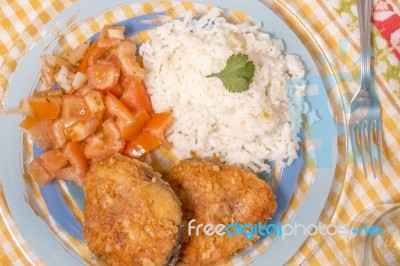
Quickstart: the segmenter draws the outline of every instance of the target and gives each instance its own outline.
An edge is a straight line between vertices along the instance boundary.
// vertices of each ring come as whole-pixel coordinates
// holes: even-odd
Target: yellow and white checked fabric
[[[383,165],[384,177],[374,180],[366,179],[359,170],[356,175],[350,159],[347,171],[343,166],[338,167],[334,184],[321,218],[325,223],[340,224],[350,224],[356,214],[371,204],[400,202],[400,184],[397,180],[400,173],[400,122],[400,88],[399,63],[393,48],[386,43],[378,29],[374,27],[373,40],[375,55],[374,65],[379,96],[383,108],[384,140]],[[334,71],[337,77],[341,96],[348,102],[357,87],[357,83],[352,80],[341,79],[341,73],[353,73],[353,80],[358,81],[358,65],[354,63],[360,58],[359,35],[355,0],[269,0],[271,7],[284,18],[313,53],[321,49],[330,63],[326,67]],[[17,66],[13,57],[18,57],[18,51],[25,50],[25,44],[21,39],[32,38],[38,34],[43,26],[55,15],[74,3],[74,0],[57,1],[53,0],[2,0],[0,7],[0,64],[12,71]],[[352,265],[353,261],[345,239],[339,235],[331,236],[317,236],[308,239],[288,263],[288,265],[298,265],[304,262],[305,265]],[[38,258],[28,262],[25,257],[35,258],[29,247],[23,241],[13,223],[0,189],[0,265],[27,265],[31,263],[38,265],[44,263]],[[311,179],[310,173],[306,173],[299,180],[295,196],[290,204],[294,208],[300,204],[302,196],[306,193],[308,184]],[[399,0],[375,0],[377,4],[388,4],[398,12]],[[134,10],[127,8],[119,13],[118,18],[127,18],[135,15]],[[7,78],[0,74],[0,97],[7,85]],[[110,12],[102,17],[109,22],[115,22],[116,17]],[[314,37],[318,44],[318,50],[312,42],[310,35]],[[145,11],[153,6],[148,4],[140,6]],[[79,36],[75,41],[82,42],[86,36]],[[96,23],[89,25],[96,28]],[[342,46],[344,39],[347,45]],[[63,46],[63,39],[59,42]],[[344,156],[342,150],[339,155]],[[309,31],[305,32],[303,26]],[[64,44],[68,45],[69,39]],[[338,140],[343,144],[344,140]]]
[[[348,237],[349,242],[349,246],[352,250],[353,256],[358,259],[358,264],[362,264],[362,260],[371,260],[377,265],[385,266],[396,265],[400,265],[400,244],[398,240],[400,239],[400,204],[388,204],[374,205],[360,212],[352,221],[352,228],[358,231]],[[365,231],[371,229],[371,234],[375,234],[373,237],[369,236]]]
[[[382,236],[375,237],[371,245],[372,257],[376,262],[386,266],[395,265],[400,265],[400,245],[398,241],[400,238],[400,211],[397,212],[380,223],[384,231]]]

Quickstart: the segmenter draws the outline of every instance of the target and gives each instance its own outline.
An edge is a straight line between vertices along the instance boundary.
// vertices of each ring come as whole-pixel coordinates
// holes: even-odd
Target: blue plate
[[[82,235],[82,226],[68,206],[57,183],[53,182],[48,186],[40,188],[40,192],[50,214],[51,218],[43,220],[36,215],[26,199],[32,192],[30,186],[23,177],[23,169],[24,161],[21,132],[18,125],[22,118],[18,116],[0,116],[0,123],[3,129],[1,133],[0,144],[4,151],[0,153],[0,179],[6,201],[14,222],[22,236],[36,255],[51,265],[69,265],[86,264],[85,259],[65,242],[65,235],[84,243],[84,239]],[[337,148],[335,136],[328,136],[328,140],[324,145],[324,151],[299,151],[299,158],[289,167],[283,169],[275,190],[278,203],[278,210],[272,220],[273,223],[278,223],[282,215],[287,208],[292,196],[302,164],[303,153],[305,152],[315,160],[317,167],[314,178],[302,202],[288,222],[289,224],[299,223],[307,225],[316,223],[325,203],[332,184],[337,158]],[[193,2],[201,4],[208,4],[230,9],[244,11],[255,20],[263,23],[263,30],[270,33],[275,38],[283,39],[285,46],[285,52],[300,55],[307,69],[307,79],[319,87],[319,97],[308,97],[307,101],[316,109],[321,120],[317,125],[309,125],[309,133],[313,139],[321,139],[321,132],[336,132],[335,124],[329,112],[328,100],[323,83],[313,59],[296,35],[282,20],[263,4],[257,1],[201,0]],[[40,56],[56,50],[58,45],[55,37],[49,33],[30,49],[18,66],[12,77],[7,98],[6,107],[16,106],[21,99],[29,95],[31,89],[35,87],[38,81],[40,66]],[[263,265],[267,262],[271,265],[281,265],[291,257],[305,240],[307,236],[298,235],[287,237],[284,241],[277,237],[262,254],[254,249],[250,249],[244,254],[233,259],[234,263],[240,264],[243,255],[248,255],[255,259],[254,265]],[[49,32],[56,26],[65,25],[67,21],[80,23],[95,15],[129,4],[144,2],[140,1],[128,2],[121,0],[112,1],[100,0],[94,5],[89,1],[79,1],[54,18],[44,30]],[[126,33],[130,35],[155,26],[154,24],[142,23],[155,14],[148,14],[118,23],[126,26]],[[70,194],[81,209],[83,208],[83,190],[68,182],[67,186]],[[59,231],[55,232],[50,225],[54,221],[58,227]],[[35,147],[32,155],[36,156],[42,152]],[[326,159],[325,151],[329,152],[330,157]]]
[[[85,240],[83,236],[81,223],[78,221],[66,202],[57,184],[57,181],[53,181],[49,186],[40,186],[40,191],[50,213],[60,227],[77,240],[84,242]],[[283,169],[275,190],[275,193],[278,206],[276,213],[269,223],[273,223],[277,224],[289,203],[294,190],[302,163],[301,151],[299,151],[299,158],[294,161],[292,165]],[[122,25],[126,27],[125,32],[126,36],[131,36],[145,30],[150,29],[160,24],[153,24],[143,23],[144,20],[150,20],[156,16],[163,15],[167,15],[163,12],[135,17],[118,23],[117,25]],[[84,192],[81,188],[68,181],[67,185],[70,193],[77,204],[83,211],[84,203]],[[34,157],[36,157],[43,153],[35,144],[34,147]],[[99,37],[99,32],[90,38],[91,43]]]

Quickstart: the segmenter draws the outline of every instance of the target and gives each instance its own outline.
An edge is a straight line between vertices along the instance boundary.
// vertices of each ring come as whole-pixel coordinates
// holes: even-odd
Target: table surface
[[[361,169],[355,172],[355,165],[349,160],[347,169],[338,169],[333,188],[321,217],[335,210],[330,224],[350,224],[355,215],[365,208],[374,204],[400,202],[400,182],[396,182],[400,169],[400,138],[399,134],[400,120],[400,76],[399,72],[400,48],[400,30],[390,36],[394,22],[400,23],[399,0],[375,0],[374,5],[373,49],[374,49],[373,65],[377,87],[377,94],[381,102],[383,123],[383,177],[375,179],[365,177]],[[338,79],[340,93],[347,105],[350,101],[357,88],[358,76],[348,79],[342,77],[359,69],[360,48],[359,43],[359,29],[356,4],[356,0],[310,0],[280,1],[272,0],[272,6],[278,13],[284,5],[297,17],[301,20],[314,35],[320,46],[329,59],[330,64]],[[4,63],[8,53],[23,32],[33,37],[49,19],[75,2],[68,0],[61,1],[47,0],[43,1],[33,0],[3,0],[0,6],[0,66]],[[333,236],[323,236],[309,237],[296,254],[286,264],[299,266],[302,262],[306,265],[353,265],[352,257],[345,239],[338,234]],[[8,227],[0,220],[0,265],[29,265],[23,254],[32,252],[27,245],[17,246],[12,240],[12,235],[20,237],[17,228],[13,227],[12,219],[7,209],[4,197],[0,197],[0,213],[7,221]],[[301,195],[306,189],[306,184],[300,178],[295,193]],[[293,28],[297,28],[294,22],[287,18],[287,23]],[[301,198],[296,196],[291,204],[298,204]],[[306,44],[306,36],[299,35]],[[34,264],[41,264],[40,258]],[[9,65],[12,70],[16,65]]]

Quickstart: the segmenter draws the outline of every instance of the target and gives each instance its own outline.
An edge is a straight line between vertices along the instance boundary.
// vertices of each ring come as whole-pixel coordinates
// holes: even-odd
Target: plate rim
[[[242,6],[235,8],[239,1],[232,1],[230,2],[226,0],[213,0],[215,1],[207,0],[202,0],[192,1],[188,0],[190,1],[185,2],[192,2],[200,4],[207,4],[215,6],[219,6],[218,5],[229,8],[229,9],[242,10],[249,14],[251,17],[255,17],[257,20],[257,17],[250,14],[253,12],[248,12],[247,10],[243,10]],[[68,13],[77,9],[81,5],[86,2],[81,0],[77,2],[63,11],[51,20],[46,26],[47,27],[52,24],[50,22],[57,21],[61,17]],[[142,2],[150,2],[147,0],[137,0],[133,2],[123,0],[119,0],[112,3],[112,8],[116,8],[118,4],[119,5],[128,4],[134,4]],[[251,8],[253,5],[257,7],[263,8],[265,13],[265,9],[270,9],[264,5],[262,5],[257,1],[252,0],[250,3],[247,3],[247,9]],[[264,255],[269,253],[265,253],[256,257],[258,262]],[[98,9],[103,7],[103,5],[98,5]],[[327,198],[330,191],[330,188],[326,196]],[[327,200],[325,198],[323,206]],[[318,214],[318,217],[321,212],[323,208],[321,210]],[[294,253],[287,258],[288,260]],[[107,3],[104,7],[109,5]],[[281,20],[283,18],[277,17]],[[302,243],[306,240],[304,239],[301,243]],[[102,4],[105,1],[101,1]],[[332,180],[333,183],[333,177]],[[177,1],[180,2],[182,1]],[[286,250],[287,252],[287,247]]]

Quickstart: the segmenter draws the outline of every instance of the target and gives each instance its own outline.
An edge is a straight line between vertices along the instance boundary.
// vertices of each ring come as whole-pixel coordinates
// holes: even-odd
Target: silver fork
[[[378,167],[382,177],[382,161],[381,157],[382,145],[382,130],[381,109],[379,100],[371,88],[370,55],[371,18],[372,0],[357,0],[357,4],[360,28],[361,52],[361,84],[359,89],[351,101],[350,107],[349,124],[349,129],[355,165],[357,170],[357,163],[359,160],[360,151],[365,176],[368,177],[367,170],[368,159],[366,153],[368,153],[374,178],[376,178],[376,167]]]

